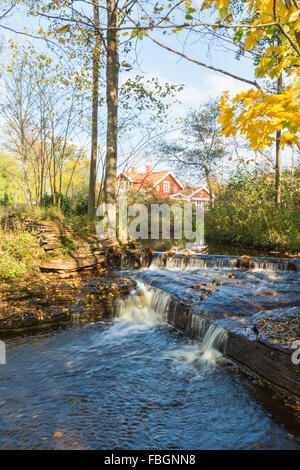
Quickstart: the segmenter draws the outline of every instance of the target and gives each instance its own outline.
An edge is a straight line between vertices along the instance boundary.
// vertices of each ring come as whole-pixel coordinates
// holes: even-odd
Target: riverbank
[[[65,323],[94,321],[112,315],[116,300],[129,294],[135,285],[134,281],[125,276],[107,273],[100,276],[96,273],[84,274],[74,276],[70,279],[61,279],[54,275],[50,276],[41,275],[38,279],[29,283],[22,281],[16,281],[12,283],[1,283],[0,288],[0,332],[2,338],[8,333],[20,331],[26,329],[38,328]]]
[[[13,213],[2,217],[1,222],[0,255],[0,333],[4,332],[51,325],[73,321],[85,321],[99,319],[106,315],[111,315],[115,301],[128,294],[134,286],[134,282],[126,277],[113,274],[112,269],[119,268],[123,264],[130,267],[139,267],[144,263],[150,263],[151,251],[141,249],[133,242],[124,244],[116,241],[100,241],[95,234],[95,221],[80,220],[74,225],[68,224],[65,219],[54,213],[34,213],[29,214]]]

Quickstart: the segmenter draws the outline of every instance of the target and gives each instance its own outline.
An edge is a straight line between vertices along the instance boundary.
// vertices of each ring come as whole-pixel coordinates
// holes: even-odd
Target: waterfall
[[[248,267],[247,265],[247,259],[243,260],[242,258],[236,256],[214,255],[208,255],[196,254],[191,256],[177,255],[167,258],[165,264],[161,258],[162,253],[156,252],[151,265],[151,269],[164,268],[171,270],[187,270],[192,269],[215,268],[219,269],[222,268],[229,269],[244,268],[253,270],[276,271],[288,271],[288,260],[272,258],[250,258]]]
[[[172,324],[176,323],[170,317],[170,306],[171,296],[161,290],[145,284],[141,281],[137,281],[137,288],[125,299],[118,300],[115,307],[116,319],[117,322],[125,322],[129,324],[151,326],[159,323],[163,321],[168,321]],[[188,324],[186,329],[186,333],[193,338],[202,341],[201,343],[196,342],[198,353],[196,354],[193,346],[191,357],[201,356],[201,358],[209,362],[215,362],[226,350],[227,333],[225,329],[221,327],[221,320],[208,326],[208,321],[197,314],[190,314]],[[189,361],[191,361],[190,354],[187,355]]]
[[[203,339],[201,347],[201,351],[204,359],[210,361],[214,361],[224,353],[226,352],[226,346],[228,335],[225,329],[212,323],[208,329]]]
[[[210,324],[206,317],[202,318],[199,314],[191,314],[189,318],[187,329],[187,333],[191,338],[200,340],[201,342],[200,353],[201,351],[202,358],[210,362],[215,362],[222,354],[226,352],[227,334],[226,330],[220,325],[223,323],[229,323],[229,320],[218,320],[216,323]]]
[[[141,322],[144,323],[155,323],[161,321],[165,321],[167,318],[168,309],[170,300],[170,295],[155,288],[147,286],[141,282],[137,281],[138,286],[127,298],[119,300],[116,304],[115,312],[119,320],[137,323]]]

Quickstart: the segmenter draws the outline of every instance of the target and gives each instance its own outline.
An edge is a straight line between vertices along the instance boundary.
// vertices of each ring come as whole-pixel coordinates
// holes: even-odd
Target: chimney
[[[151,172],[152,170],[152,166],[146,166],[146,172],[147,174]]]
[[[136,173],[136,167],[131,167],[131,173]]]

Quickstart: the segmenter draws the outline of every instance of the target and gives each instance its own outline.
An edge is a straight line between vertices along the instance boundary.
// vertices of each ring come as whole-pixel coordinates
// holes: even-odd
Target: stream
[[[235,278],[244,282],[245,291],[252,299],[262,286],[275,292],[270,299],[264,295],[263,302],[271,307],[279,302],[288,309],[299,304],[299,274],[286,272],[277,266],[260,267],[250,272],[242,271],[227,263],[193,265],[186,269],[178,261],[163,269],[157,260],[150,268],[134,272],[138,285],[135,291],[126,299],[118,302],[111,317],[102,321],[51,328],[6,339],[7,365],[0,365],[0,420],[1,424],[0,449],[212,449],[300,449],[300,424],[295,415],[268,391],[254,383],[216,349],[211,335],[202,341],[189,339],[166,322],[166,312],[170,293],[184,296],[193,283],[209,279],[224,279],[227,272],[235,272]],[[229,285],[216,294],[215,305],[232,305],[234,295],[238,297],[238,288],[228,293]],[[246,303],[252,315],[253,303]],[[160,284],[164,287],[163,292],[154,287]],[[211,297],[207,302],[208,312],[211,308]]]

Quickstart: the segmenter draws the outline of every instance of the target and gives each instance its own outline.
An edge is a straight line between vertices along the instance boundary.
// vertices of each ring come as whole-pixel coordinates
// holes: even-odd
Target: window
[[[174,194],[178,191],[177,190],[176,186],[173,186],[173,192]]]
[[[168,181],[164,181],[163,186],[163,191],[166,192],[170,192],[170,182]]]

